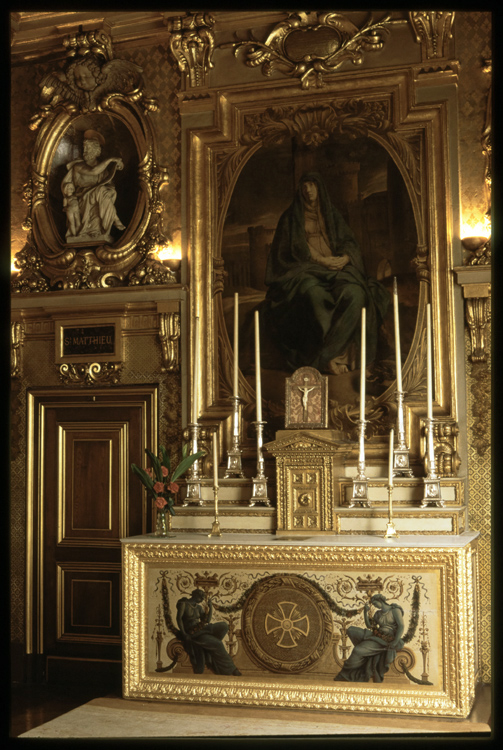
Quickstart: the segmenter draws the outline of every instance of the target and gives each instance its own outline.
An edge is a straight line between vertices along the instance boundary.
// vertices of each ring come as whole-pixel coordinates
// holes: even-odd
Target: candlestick
[[[394,445],[394,430],[392,429],[390,430],[389,445],[389,472],[388,470],[389,481],[388,483],[390,487],[393,487],[393,467]]]
[[[396,361],[397,391],[402,392],[402,383],[401,360],[400,338],[399,329],[399,315],[398,300],[397,281],[395,276],[393,282],[393,292],[394,314],[395,351]]]
[[[199,370],[199,317],[195,317],[194,344],[194,357],[193,380],[193,391],[192,414],[192,422],[197,424],[198,410],[198,392]]]
[[[238,293],[235,293],[234,298],[234,370],[233,393],[234,398],[239,398],[238,387],[238,357],[239,337],[238,328],[239,320],[238,309],[239,301],[239,297]]]
[[[259,312],[255,311],[254,317],[255,329],[255,360],[256,382],[256,414],[257,422],[262,422],[262,407],[261,384],[261,375],[260,352],[260,341],[259,318]]]
[[[221,532],[218,517],[218,493],[219,489],[218,476],[218,465],[217,442],[217,434],[215,430],[212,437],[213,447],[213,483],[214,503],[215,515],[210,534],[207,536],[221,536]]]
[[[428,302],[427,307],[427,418],[431,420],[433,415],[432,404],[432,333],[431,310],[431,306]]]
[[[364,422],[365,416],[365,379],[366,375],[365,371],[366,367],[366,308],[362,308],[361,319],[361,363],[360,386],[360,420]]]
[[[267,493],[267,478],[264,471],[264,462],[262,450],[263,427],[267,422],[255,421],[257,440],[257,476],[252,479],[253,489],[252,496],[249,503],[250,506],[254,506],[257,502],[264,503],[267,507],[271,507]]]
[[[213,446],[213,487],[218,489],[219,485],[218,474],[218,463],[217,440],[217,435],[215,431],[212,436]]]

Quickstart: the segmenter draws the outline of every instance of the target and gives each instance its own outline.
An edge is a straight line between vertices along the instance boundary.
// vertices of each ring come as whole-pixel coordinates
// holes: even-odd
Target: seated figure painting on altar
[[[366,371],[368,396],[379,397],[396,379],[395,366],[392,295],[393,277],[397,277],[400,310],[402,362],[406,357],[414,337],[419,297],[419,284],[411,262],[416,252],[417,234],[411,201],[399,169],[385,148],[367,136],[354,139],[333,138],[318,147],[299,149],[293,141],[257,150],[242,168],[231,198],[222,235],[222,256],[227,274],[222,303],[227,330],[232,341],[233,295],[239,293],[240,369],[253,388],[254,367],[252,326],[254,311],[259,310],[261,329],[262,396],[267,403],[278,403],[283,396],[285,378],[300,367],[313,367],[329,377],[329,397],[341,406],[357,402],[360,372],[361,309],[366,308]]]

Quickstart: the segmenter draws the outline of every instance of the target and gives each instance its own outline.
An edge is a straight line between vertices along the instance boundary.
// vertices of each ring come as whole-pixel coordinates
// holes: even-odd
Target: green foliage
[[[173,472],[171,479],[172,483],[183,474],[196,461],[200,458],[205,455],[205,451],[198,451],[197,453],[184,457]]]

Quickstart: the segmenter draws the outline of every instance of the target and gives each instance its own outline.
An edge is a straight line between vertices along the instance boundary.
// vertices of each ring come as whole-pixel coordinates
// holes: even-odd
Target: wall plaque
[[[99,362],[122,361],[121,319],[116,317],[103,320],[103,316],[101,319],[92,318],[84,320],[80,319],[55,321],[56,356],[56,364],[89,361]]]

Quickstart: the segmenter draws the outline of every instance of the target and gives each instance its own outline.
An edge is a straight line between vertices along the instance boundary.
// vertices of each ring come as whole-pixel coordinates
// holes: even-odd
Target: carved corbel
[[[180,328],[180,317],[179,313],[169,312],[159,312],[159,337],[161,342],[162,354],[162,372],[177,372],[179,369],[179,350]]]
[[[441,59],[447,57],[448,47],[448,40],[452,38],[452,25],[454,20],[455,12],[451,11],[411,11],[409,14],[409,19],[415,35],[416,42],[421,44],[422,61],[434,59]]]
[[[11,378],[21,378],[22,373],[21,362],[21,353],[24,337],[24,327],[20,321],[13,321],[11,324]]]
[[[428,261],[428,245],[417,245],[417,255],[412,259],[411,263],[415,268],[418,281],[425,281],[430,284],[430,271]]]
[[[208,13],[198,12],[170,19],[168,26],[170,33],[170,49],[177,62],[182,75],[188,79],[192,88],[207,86],[208,71],[214,66],[211,60],[214,47],[214,37],[213,26],[215,22],[213,17]]]

